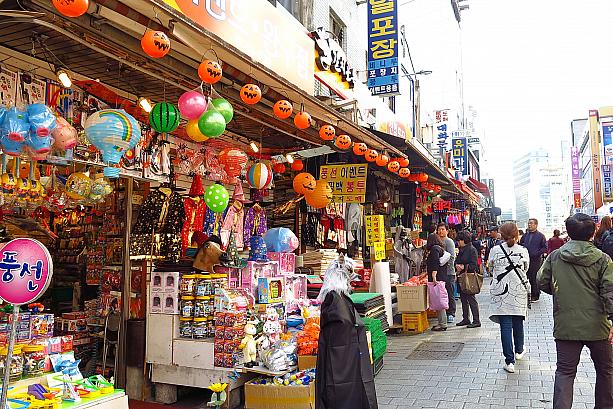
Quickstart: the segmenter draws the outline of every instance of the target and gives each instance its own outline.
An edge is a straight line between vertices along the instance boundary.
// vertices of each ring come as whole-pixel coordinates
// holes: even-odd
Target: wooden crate
[[[403,332],[408,332],[417,334],[425,331],[428,329],[429,325],[427,314],[428,313],[424,311],[419,313],[402,313],[402,324]]]

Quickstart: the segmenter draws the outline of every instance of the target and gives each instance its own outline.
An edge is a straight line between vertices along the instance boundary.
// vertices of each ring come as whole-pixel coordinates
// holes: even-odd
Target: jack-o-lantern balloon
[[[411,174],[409,169],[407,168],[402,168],[398,171],[398,175],[403,178],[408,178]]]
[[[388,163],[387,167],[389,171],[393,173],[397,173],[400,169],[400,164],[396,161],[392,161]]]
[[[293,163],[291,165],[291,169],[294,171],[302,171],[304,168],[304,164],[302,160],[300,159],[295,159]]]
[[[378,166],[385,167],[389,162],[389,156],[388,156],[385,154],[380,154],[376,159],[376,163]]]
[[[252,105],[256,104],[260,101],[262,96],[260,87],[255,84],[246,84],[242,87],[240,92],[240,96],[243,102],[247,104]]]
[[[322,140],[327,141],[333,141],[336,135],[334,127],[330,125],[324,125],[320,128],[319,133],[319,135]]]
[[[316,180],[310,173],[304,172],[297,175],[296,176],[293,181],[293,188],[296,193],[301,194],[305,194],[310,193],[314,191],[316,186]]]
[[[366,152],[365,157],[366,161],[369,162],[375,162],[379,156],[378,152],[377,151],[373,149],[370,149]]]
[[[88,9],[89,5],[89,0],[52,0],[54,7],[63,15],[67,17],[78,17],[86,13]]]
[[[368,148],[366,144],[361,142],[359,143],[354,143],[353,148],[353,153],[358,156],[363,156],[368,152]]]
[[[151,57],[156,58],[160,58],[166,55],[170,50],[170,40],[166,34],[161,31],[148,30],[141,39],[141,46],[144,52]]]
[[[301,111],[294,117],[294,123],[297,128],[303,130],[309,128],[311,124],[311,116],[307,112]]]
[[[423,182],[421,183],[427,182],[428,178],[428,174],[424,173],[420,173],[416,175],[416,180],[419,182]]]
[[[284,173],[286,170],[286,166],[282,163],[275,163],[272,168],[275,173],[280,174]]]
[[[211,84],[216,83],[221,80],[222,76],[222,69],[219,63],[215,61],[209,60],[205,60],[200,63],[198,70],[198,74],[201,80],[206,83]]]
[[[335,146],[340,149],[345,150],[349,149],[351,146],[351,138],[347,135],[343,134],[337,136],[335,142]]]
[[[275,116],[281,119],[286,119],[290,117],[293,112],[293,108],[292,103],[286,100],[278,100],[273,106],[273,112]]]
[[[408,158],[402,158],[404,157],[395,159],[400,165],[403,168],[407,168],[405,167],[409,166],[410,162]]]
[[[315,189],[311,192],[305,194],[305,200],[308,205],[316,209],[324,208],[331,202],[333,197],[331,188],[326,180],[318,180],[316,183]]]

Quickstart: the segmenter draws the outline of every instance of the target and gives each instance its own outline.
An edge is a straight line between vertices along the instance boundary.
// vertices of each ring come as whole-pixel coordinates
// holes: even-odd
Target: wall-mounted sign
[[[612,165],[601,165],[602,171],[603,193],[604,200],[609,201],[613,200],[613,196],[612,173]]]
[[[373,246],[377,242],[384,242],[385,238],[385,224],[383,215],[372,215],[365,217],[366,243],[367,246]]]
[[[386,257],[386,246],[384,241],[378,241],[374,243],[374,257],[375,261],[381,261],[385,259]]]
[[[367,85],[373,95],[382,96],[399,94],[400,90],[399,83],[398,34],[397,0],[367,0],[368,42],[368,53],[367,62],[368,74]]]
[[[613,164],[613,122],[603,122],[602,125],[602,140],[604,152],[604,164]]]
[[[454,166],[462,175],[468,175],[468,151],[466,138],[452,138],[452,155]]]
[[[437,139],[437,144],[442,151],[444,151],[446,146],[449,135],[448,134],[449,110],[439,110],[435,112],[435,123]]]
[[[355,71],[349,63],[345,52],[335,39],[331,38],[329,32],[321,28],[310,33],[315,43],[315,77],[325,85],[332,91],[343,98],[348,99],[347,90],[353,89],[355,85]]]
[[[599,125],[599,118],[598,110],[590,110],[588,122],[589,124],[589,138],[592,157],[593,194],[594,202],[594,212],[603,205],[601,178],[601,163]]]
[[[581,209],[582,205],[581,196],[581,172],[579,160],[580,154],[578,147],[571,147],[571,158],[572,180],[572,184],[574,204],[575,209]]]
[[[313,73],[314,48],[312,40],[300,25],[266,0],[161,0],[161,1],[241,51],[298,87],[312,95],[314,90]]]
[[[350,164],[348,165],[329,165],[321,166],[320,171],[320,179],[327,181],[333,192],[333,201],[337,203],[364,203],[365,199],[367,174],[368,164]]]

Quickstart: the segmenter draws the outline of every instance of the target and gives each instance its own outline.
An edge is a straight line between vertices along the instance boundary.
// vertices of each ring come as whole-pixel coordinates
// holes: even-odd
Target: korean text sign
[[[367,85],[373,95],[395,95],[399,93],[399,75],[398,34],[399,28],[397,10],[398,0],[367,0],[368,35],[368,55],[367,62],[368,74]]]
[[[468,158],[467,143],[466,138],[452,138],[452,155],[455,168],[461,171],[462,175],[468,175]]]
[[[331,165],[321,166],[320,171],[320,179],[327,181],[333,193],[333,200],[337,203],[363,203],[365,200],[367,174],[368,164],[350,164],[348,165]]]
[[[442,151],[444,151],[447,144],[447,140],[449,136],[448,132],[449,110],[439,110],[435,112],[435,123],[437,139],[437,144]]]
[[[21,305],[30,303],[42,295],[50,283],[53,271],[53,266],[50,253],[44,245],[36,240],[25,238],[19,238],[6,243],[0,250],[0,298],[10,304]]]
[[[574,203],[574,207],[578,209],[582,207],[581,194],[581,173],[579,157],[580,157],[579,148],[577,147],[572,147],[571,150],[572,181]]]
[[[601,165],[602,171],[603,189],[604,199],[609,201],[613,199],[612,171],[612,165]]]
[[[366,216],[365,219],[366,241],[366,246],[374,246],[375,243],[385,241],[385,224],[383,215],[374,215],[370,216]]]

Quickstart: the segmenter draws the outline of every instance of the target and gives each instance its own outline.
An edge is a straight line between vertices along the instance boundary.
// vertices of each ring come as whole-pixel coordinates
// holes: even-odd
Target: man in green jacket
[[[589,215],[578,213],[566,219],[566,228],[571,240],[549,255],[538,274],[538,283],[541,290],[553,296],[554,334],[557,352],[557,367],[555,376],[553,409],[571,409],[573,400],[573,386],[583,346],[589,347],[596,372],[595,409],[613,408],[613,331],[611,323],[613,316],[613,264],[608,256],[596,248],[590,241],[594,234],[596,225]]]

